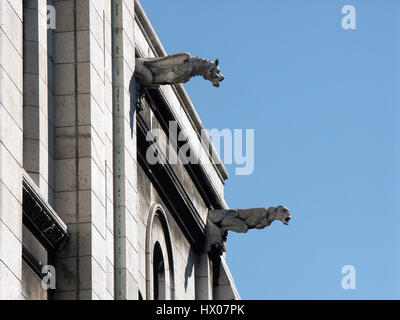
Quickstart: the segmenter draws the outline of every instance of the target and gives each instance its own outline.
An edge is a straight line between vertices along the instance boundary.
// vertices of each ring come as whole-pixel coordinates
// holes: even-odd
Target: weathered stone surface
[[[47,299],[44,291],[39,289],[39,276],[21,262],[22,238],[28,234],[22,232],[22,176],[26,177],[25,170],[38,186],[38,193],[68,227],[69,241],[60,253],[48,252],[56,264],[57,286],[53,299],[134,299],[155,297],[151,283],[153,263],[152,253],[157,242],[161,243],[168,285],[165,297],[173,299],[213,299],[212,270],[207,252],[196,252],[191,226],[186,224],[188,216],[192,219],[202,239],[209,206],[190,172],[181,162],[170,167],[168,173],[171,184],[159,184],[160,172],[143,166],[138,156],[138,149],[143,143],[137,132],[138,115],[131,89],[133,73],[142,67],[152,71],[151,83],[145,81],[146,85],[184,82],[197,74],[202,75],[216,86],[223,80],[216,61],[210,61],[185,54],[153,60],[147,58],[166,55],[138,1],[130,0],[101,1],[81,0],[46,1],[57,9],[57,28],[48,32],[45,28],[45,0],[25,1],[26,18],[24,20],[22,1],[0,1],[0,238],[0,299]],[[200,123],[194,110],[188,110],[190,102],[184,92],[168,86],[157,89],[169,111],[180,123],[199,159],[205,148],[199,148],[198,130]],[[223,179],[208,159],[200,159],[204,175],[217,197],[223,198]],[[149,101],[144,101],[145,109],[141,114],[145,124],[151,128],[163,128],[163,116],[150,110]],[[165,153],[169,146],[168,136],[164,135],[158,142]],[[156,69],[165,62],[169,64],[170,72],[163,75]],[[163,213],[163,219],[156,218],[151,222],[154,205]],[[23,20],[25,21],[25,69],[22,60],[23,32]],[[175,197],[167,198],[166,192],[174,189]],[[171,199],[182,195],[179,205]],[[180,61],[176,65],[169,63],[176,58]],[[137,54],[146,58],[136,61]]]
[[[283,224],[288,225],[291,218],[289,210],[281,205],[277,207],[268,207],[249,209],[235,209],[215,210],[211,210],[208,216],[208,220],[213,223],[221,229],[222,234],[229,230],[241,233],[245,233],[250,229],[262,229],[270,225],[273,221],[278,220],[282,221]]]
[[[206,244],[206,252],[214,252],[220,255],[226,250],[225,243],[228,230],[240,233],[245,233],[250,229],[262,229],[270,225],[274,220],[280,220],[283,224],[288,225],[291,218],[289,210],[281,205],[277,207],[267,207],[248,209],[232,209],[210,210],[208,216],[206,230],[206,235],[207,239]]]
[[[136,59],[136,65],[135,74],[139,81],[143,86],[148,87],[169,84],[176,84],[188,82],[193,76],[202,76],[207,80],[211,81],[215,87],[219,87],[219,83],[224,80],[224,76],[220,72],[218,59],[213,62],[209,60],[191,56],[189,53],[179,53],[165,57],[149,58],[140,58]]]

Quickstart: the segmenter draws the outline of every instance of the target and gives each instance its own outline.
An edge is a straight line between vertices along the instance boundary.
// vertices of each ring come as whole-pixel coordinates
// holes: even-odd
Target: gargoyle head
[[[220,86],[220,82],[224,80],[224,75],[220,73],[220,68],[218,67],[219,63],[219,59],[216,59],[215,62],[210,65],[210,68],[209,68],[207,73],[203,76],[204,78],[205,79],[211,81],[213,84],[213,86],[218,87]]]
[[[283,224],[288,225],[291,218],[290,211],[286,207],[282,206],[277,206],[279,207],[274,208],[274,212],[276,215],[277,216],[278,220],[282,221]]]

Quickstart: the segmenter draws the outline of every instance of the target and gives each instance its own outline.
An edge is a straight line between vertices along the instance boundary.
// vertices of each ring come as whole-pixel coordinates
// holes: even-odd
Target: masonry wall
[[[57,273],[57,291],[54,299],[114,299],[114,247],[113,205],[112,110],[111,1],[78,0],[54,1],[57,14],[57,26],[54,32],[55,114],[54,128],[55,134],[55,209],[68,226],[71,236],[66,248],[58,255],[56,263]]]
[[[144,258],[146,254],[146,232],[154,232],[149,228],[149,216],[152,212],[151,208],[155,204],[159,204],[166,213],[169,229],[162,231],[165,237],[167,234],[171,237],[174,279],[175,281],[174,285],[175,299],[212,299],[211,270],[209,264],[209,259],[207,253],[202,254],[194,251],[189,242],[180,228],[174,218],[157,189],[151,181],[153,173],[139,165],[138,170],[138,193],[139,199],[138,222],[139,267],[139,275],[138,282],[140,291],[146,293],[147,298],[152,298],[152,286],[150,292],[146,292],[146,267]],[[184,187],[196,209],[202,214],[207,214],[208,209],[197,188],[184,166],[177,156],[172,155],[172,158],[178,159],[177,163],[170,164],[172,169]],[[149,128],[153,129],[153,133],[158,133],[156,137],[157,148],[163,155],[167,155],[170,143],[167,136],[148,103],[145,103],[139,114]],[[188,212],[179,212],[180,215],[189,214]]]
[[[212,271],[207,253],[195,253],[150,178],[151,174],[139,165],[137,160],[136,109],[132,78],[134,71],[136,53],[146,57],[155,55],[151,42],[156,40],[148,37],[135,19],[135,6],[139,2],[132,0],[0,0],[0,299],[48,298],[42,289],[37,290],[39,278],[31,273],[22,258],[22,241],[32,236],[26,231],[23,238],[22,198],[22,182],[25,171],[36,185],[42,199],[52,206],[68,228],[70,238],[66,246],[55,255],[56,289],[51,296],[55,299],[125,299],[152,298],[152,250],[147,243],[149,235],[163,242],[164,250],[167,242],[171,242],[171,269],[173,273],[168,297],[176,299],[212,299]],[[200,143],[190,119],[176,92],[166,85],[160,90],[194,146]],[[208,209],[194,183],[182,163],[171,165],[205,225]],[[202,165],[219,196],[223,198],[223,182],[208,159],[203,159]],[[158,217],[154,219],[154,227],[148,229],[153,206],[159,204],[168,225],[167,231]],[[47,30],[47,4],[56,8],[56,30]],[[148,106],[141,113],[150,128],[162,128]],[[167,150],[168,140],[159,140],[161,149]]]
[[[173,263],[175,299],[182,300],[182,299],[191,300],[196,298],[195,289],[195,274],[194,270],[196,259],[196,254],[192,249],[190,244],[182,232],[156,189],[149,179],[148,173],[145,172],[141,166],[139,166],[138,173],[139,207],[138,239],[140,263],[139,264],[138,281],[139,289],[143,296],[152,297],[153,286],[150,287],[150,292],[146,292],[146,267],[145,263],[146,251],[146,230],[148,223],[149,214],[151,214],[151,206],[158,203],[164,210],[166,214],[169,226],[169,234],[171,238]],[[149,269],[152,270],[152,264]],[[154,232],[152,229],[150,232]]]
[[[22,249],[22,178],[23,154],[22,149],[23,137],[22,133],[23,125],[23,31],[22,21],[23,17],[23,10],[22,1],[0,0],[0,7],[0,125],[0,289],[0,299],[21,299]]]

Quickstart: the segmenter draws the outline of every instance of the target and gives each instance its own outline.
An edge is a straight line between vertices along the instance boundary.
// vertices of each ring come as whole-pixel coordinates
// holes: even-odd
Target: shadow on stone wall
[[[190,249],[187,259],[187,264],[185,270],[185,282],[184,284],[185,288],[185,292],[187,291],[188,283],[189,278],[192,276],[194,267],[194,254],[192,249]]]

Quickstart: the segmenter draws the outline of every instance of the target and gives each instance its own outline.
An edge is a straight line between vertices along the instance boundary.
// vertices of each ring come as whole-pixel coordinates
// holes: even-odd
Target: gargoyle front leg
[[[145,86],[147,85],[151,85],[153,82],[153,74],[138,58],[136,61],[135,72],[135,74],[140,83]]]
[[[249,229],[248,225],[241,220],[236,218],[232,219],[229,219],[229,221],[222,221],[221,226],[221,232],[223,236],[228,230],[230,230],[239,233],[246,233]]]

